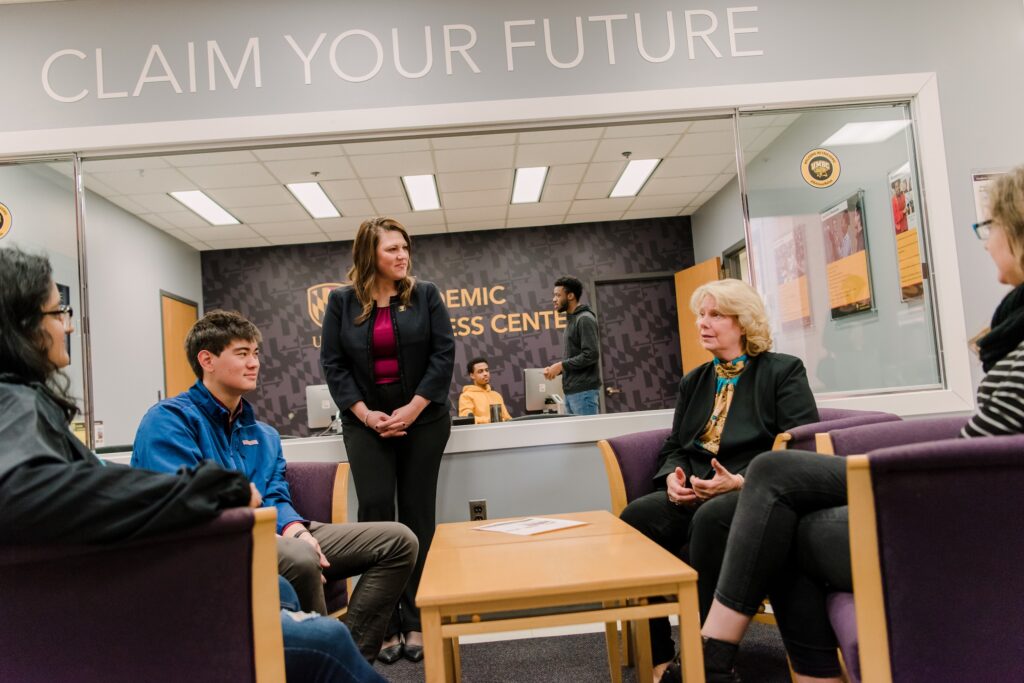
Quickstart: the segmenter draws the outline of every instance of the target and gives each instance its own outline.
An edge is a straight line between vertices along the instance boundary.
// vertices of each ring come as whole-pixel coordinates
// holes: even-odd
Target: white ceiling
[[[721,119],[335,144],[88,161],[84,162],[85,187],[198,250],[264,246],[352,239],[364,218],[385,214],[399,219],[412,235],[684,215],[692,214],[735,176],[732,122]],[[746,157],[751,160],[798,117],[799,113],[745,118],[741,132]],[[342,214],[342,218],[314,221],[285,188],[285,183],[315,180],[319,181]],[[243,223],[235,226],[211,226],[169,196],[168,192],[195,189],[205,191]],[[607,198],[625,164],[624,151],[631,151],[633,159],[660,158],[664,159],[637,197]],[[433,211],[411,212],[399,176],[432,173],[437,177],[442,209]],[[515,167],[550,166],[540,203],[510,205]],[[68,174],[67,163],[53,166]]]

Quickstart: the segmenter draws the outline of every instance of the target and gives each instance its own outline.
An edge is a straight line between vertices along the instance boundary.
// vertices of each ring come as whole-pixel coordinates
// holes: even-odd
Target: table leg
[[[703,649],[701,635],[697,589],[695,581],[680,585],[678,593],[680,652],[682,667],[682,678],[685,683],[704,683]]]
[[[460,683],[461,679],[461,666],[458,637],[456,636],[446,641],[452,657],[452,667],[455,683]]]
[[[621,666],[619,646],[619,626],[617,621],[605,623],[606,645],[611,683],[621,683]],[[618,602],[605,603],[605,607],[613,607],[618,605]]]
[[[648,619],[640,619],[632,622],[633,629],[635,634],[634,641],[634,651],[636,680],[640,682],[651,681],[653,677],[649,623]],[[641,604],[646,604],[647,600],[643,600]]]
[[[421,612],[421,618],[424,642],[424,665],[425,679],[427,683],[449,683],[453,680],[451,676],[450,660],[446,650],[451,650],[442,642],[440,613],[438,608],[423,608]]]

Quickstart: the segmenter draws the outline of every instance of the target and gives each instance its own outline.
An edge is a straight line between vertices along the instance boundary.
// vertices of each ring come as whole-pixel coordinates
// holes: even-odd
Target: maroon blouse
[[[375,311],[372,334],[372,351],[375,384],[388,384],[398,382],[400,378],[399,373],[398,348],[389,307],[377,307]]]

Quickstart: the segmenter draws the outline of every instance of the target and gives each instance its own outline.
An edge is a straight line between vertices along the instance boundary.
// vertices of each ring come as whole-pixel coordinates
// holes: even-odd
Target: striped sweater
[[[1024,433],[1024,341],[1015,349],[993,366],[980,383],[977,395],[977,410],[962,430],[961,437],[991,436]]]

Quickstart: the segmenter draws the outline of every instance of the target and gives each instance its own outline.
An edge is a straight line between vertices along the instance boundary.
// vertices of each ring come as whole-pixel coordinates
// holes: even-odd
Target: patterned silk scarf
[[[714,366],[717,377],[715,401],[712,414],[704,430],[697,438],[697,444],[712,454],[718,455],[722,435],[735,390],[735,386],[747,363],[747,355],[742,355],[732,361],[724,363],[715,358]]]

